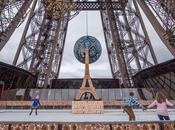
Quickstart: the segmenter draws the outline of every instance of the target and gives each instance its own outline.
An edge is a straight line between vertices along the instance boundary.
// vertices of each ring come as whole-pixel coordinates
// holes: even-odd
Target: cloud
[[[83,10],[80,14],[71,20],[68,25],[68,30],[65,45],[59,77],[62,78],[82,78],[84,75],[84,65],[78,61],[77,60],[74,55],[73,50],[74,45],[77,40],[81,37],[87,35],[87,34],[95,37],[100,41],[102,48],[102,54],[98,61],[92,64],[90,64],[90,68],[91,76],[95,78],[108,78],[112,77],[106,48],[106,44],[104,38],[104,34],[102,29],[102,25],[100,17],[100,12],[98,11],[88,11],[88,13],[84,11]],[[167,60],[172,58],[172,56],[165,46],[158,37],[152,26],[143,14],[143,18],[151,40],[153,48],[154,48],[157,58],[158,56],[159,63]],[[23,23],[21,27],[16,29],[16,30],[7,44],[0,53],[0,60],[7,63],[11,64],[12,62],[18,46],[20,39],[22,33],[24,28],[24,27]],[[86,24],[86,17],[88,14],[87,21],[88,19],[88,24]]]
[[[102,54],[100,58],[94,63],[90,64],[90,68],[91,76],[92,76],[96,78],[105,77],[111,77],[111,72],[109,64],[108,59],[106,48],[106,44],[104,39],[104,35],[102,31],[101,19],[98,19],[97,17],[101,18],[100,17],[100,13],[96,11],[91,12],[89,11],[88,13],[83,11],[81,13],[69,22],[67,35],[65,45],[64,53],[60,72],[60,78],[63,77],[74,76],[71,78],[76,77],[83,77],[84,75],[84,65],[77,60],[74,55],[73,50],[75,44],[78,39],[82,36],[88,35],[87,34],[87,30],[89,35],[96,37],[100,42],[102,47]],[[88,19],[88,23],[86,24],[86,21]],[[86,17],[88,14],[88,18],[86,19]],[[86,26],[87,24],[89,25],[87,26]],[[66,75],[67,73],[68,75],[68,76]]]

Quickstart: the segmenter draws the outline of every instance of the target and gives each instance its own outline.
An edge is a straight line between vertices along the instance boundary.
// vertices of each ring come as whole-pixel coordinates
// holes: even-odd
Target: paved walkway
[[[39,121],[44,122],[86,122],[107,122],[124,121],[128,121],[128,117],[125,112],[124,114],[121,109],[115,110],[105,110],[105,113],[103,114],[73,114],[72,115],[71,110],[38,110],[38,115],[36,116],[34,111],[30,117],[29,114],[30,110],[13,110],[9,109],[11,110],[0,110],[0,121],[10,121],[14,122],[18,121],[35,122]],[[156,121],[158,120],[155,110],[141,111],[143,110],[134,110],[136,115],[136,120],[139,121]],[[175,109],[169,109],[169,111],[170,119],[175,121]]]

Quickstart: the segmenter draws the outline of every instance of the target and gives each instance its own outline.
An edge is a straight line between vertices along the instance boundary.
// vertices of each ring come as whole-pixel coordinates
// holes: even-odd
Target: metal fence
[[[15,101],[22,100],[30,100],[37,95],[39,95],[41,100],[74,100],[75,98],[78,93],[79,89],[11,89],[9,90],[5,90],[2,95],[1,100],[17,100]],[[123,100],[124,98],[129,96],[129,92],[134,92],[134,97],[137,99],[141,99],[140,95],[137,88],[121,88],[123,89],[117,88],[111,88],[107,89],[96,89],[97,95],[100,99],[105,100]],[[151,92],[144,88],[142,88],[142,90],[144,93],[144,94],[148,100],[153,99]]]

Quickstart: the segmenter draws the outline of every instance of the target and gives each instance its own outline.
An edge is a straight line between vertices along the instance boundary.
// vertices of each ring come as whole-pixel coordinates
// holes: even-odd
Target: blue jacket
[[[143,105],[136,101],[136,99],[130,96],[131,97],[129,97],[124,100],[124,104],[123,107],[132,106],[136,106],[143,109],[144,108]]]
[[[32,99],[32,107],[39,107],[41,105],[39,101],[39,99]]]

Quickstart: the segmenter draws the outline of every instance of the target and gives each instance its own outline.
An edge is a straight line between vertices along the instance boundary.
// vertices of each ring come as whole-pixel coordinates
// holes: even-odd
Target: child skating
[[[41,105],[39,99],[39,95],[36,96],[36,97],[32,99],[32,103],[31,110],[29,114],[30,116],[32,113],[34,108],[35,110],[35,115],[37,115],[37,110]]]
[[[142,110],[146,110],[146,109],[142,104],[138,103],[134,97],[133,98],[134,94],[135,93],[131,92],[129,93],[129,97],[126,98],[123,106],[123,112],[126,112],[127,113],[129,117],[129,121],[135,121],[136,119],[133,109],[133,106],[136,106],[142,109]]]

